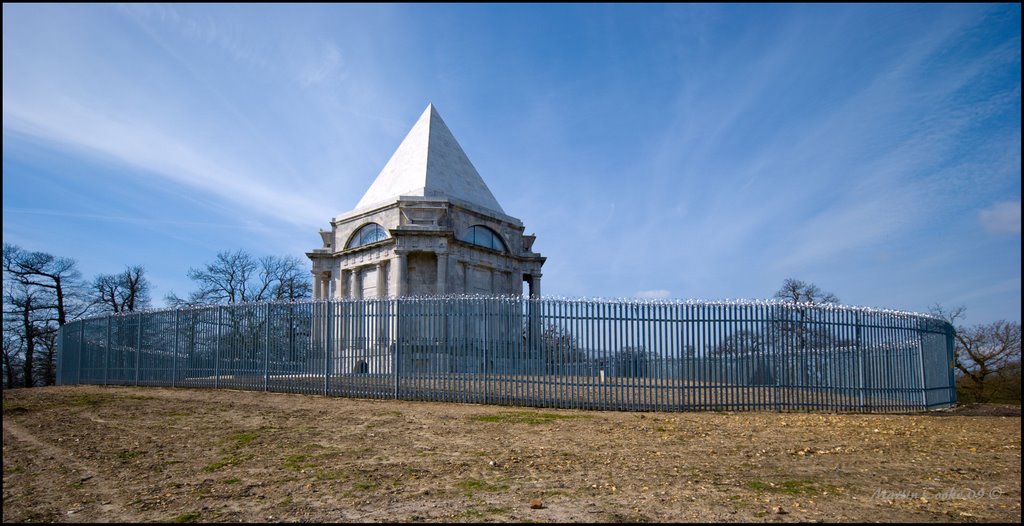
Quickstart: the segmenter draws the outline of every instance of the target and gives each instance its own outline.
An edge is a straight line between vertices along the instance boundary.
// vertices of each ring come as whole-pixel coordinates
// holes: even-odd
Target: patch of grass
[[[482,511],[478,510],[472,508],[464,510],[449,517],[454,520],[466,519],[475,520],[482,518],[486,514]]]
[[[294,455],[290,455],[285,458],[284,465],[286,468],[297,471],[309,467],[315,467],[316,464],[304,462],[310,457],[304,454],[296,454]]]
[[[316,468],[324,461],[338,457],[342,455],[350,455],[354,456],[363,454],[372,450],[372,448],[366,447],[355,448],[340,450],[332,448],[324,452],[315,454],[298,454],[288,455],[284,460],[284,467],[294,471],[300,471],[306,468]],[[299,449],[308,450],[319,448],[322,449],[322,446],[314,445],[310,445]]]
[[[133,400],[148,400],[153,398],[153,397],[142,395],[128,395],[126,398]]]
[[[317,480],[343,480],[348,478],[349,476],[348,472],[341,470],[317,470],[316,475]]]
[[[818,494],[824,491],[831,493],[840,493],[840,488],[830,485],[821,486],[813,481],[804,479],[805,480],[788,480],[778,484],[768,483],[761,481],[753,480],[746,483],[747,487],[760,493],[772,493],[789,495],[793,496]]]
[[[770,491],[774,489],[772,486],[767,483],[760,481],[753,480],[755,481],[749,481],[745,484],[748,488],[759,492],[763,492]]]
[[[210,472],[216,471],[226,466],[230,466],[237,465],[254,457],[254,454],[240,454],[236,451],[257,438],[258,434],[253,432],[247,433],[236,433],[229,438],[233,443],[233,451],[230,447],[222,451],[226,455],[219,460],[203,467],[203,471]]]
[[[8,415],[15,415],[27,413],[32,410],[31,406],[23,401],[15,401],[4,398],[2,402],[3,414]]]
[[[195,512],[191,512],[193,513],[188,513],[177,516],[170,520],[169,522],[176,523],[188,523],[195,522],[199,519],[201,515]]]
[[[118,453],[118,458],[125,461],[133,459],[140,455],[141,451],[129,450]]]
[[[233,435],[232,439],[234,442],[236,448],[241,448],[248,444],[257,438],[258,434],[254,432],[249,432],[247,433],[238,433]]]
[[[533,425],[549,423],[557,420],[568,419],[590,418],[590,415],[571,415],[551,413],[541,413],[529,411],[516,411],[514,412],[505,412],[489,415],[480,415],[472,417],[473,420],[483,422],[514,424],[526,424]]]
[[[733,505],[740,508],[744,508],[749,506],[749,503],[742,498],[741,496],[737,495],[732,495],[727,498]]]
[[[23,466],[17,465],[8,467],[7,465],[3,465],[3,472],[11,474],[17,473],[21,473],[25,471]]]
[[[489,482],[477,479],[467,479],[455,484],[458,488],[462,489],[467,497],[471,497],[474,492],[495,492],[507,490],[510,486],[502,484],[493,484]]]
[[[225,485],[226,484],[236,484],[238,483],[242,480],[238,478],[231,478],[223,481]]]
[[[781,493],[789,495],[793,495],[812,494],[817,493],[817,489],[813,482],[808,480],[791,480],[789,481],[784,481],[781,486]]]
[[[364,491],[376,489],[379,485],[377,483],[367,482],[356,482],[352,485],[354,489]]]
[[[106,394],[84,394],[73,397],[70,401],[70,405],[78,407],[95,407],[105,403],[109,403],[113,400],[113,396]]]
[[[233,466],[241,463],[254,457],[254,455],[230,455],[223,458],[204,467],[202,471],[210,472],[214,472],[226,466]]]

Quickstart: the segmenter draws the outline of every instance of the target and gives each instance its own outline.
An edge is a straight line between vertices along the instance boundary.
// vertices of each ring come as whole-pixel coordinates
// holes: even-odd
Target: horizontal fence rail
[[[951,406],[956,400],[953,371],[953,327],[927,315],[866,308],[769,302],[619,301],[504,297],[439,297],[228,305],[122,314],[72,321],[61,327],[57,377],[60,384],[140,385],[242,389],[352,397],[626,411],[746,410],[878,412],[916,411]]]

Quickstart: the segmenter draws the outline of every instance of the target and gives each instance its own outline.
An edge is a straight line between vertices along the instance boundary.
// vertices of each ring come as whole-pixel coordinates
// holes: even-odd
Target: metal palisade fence
[[[316,394],[335,396],[627,411],[739,410],[898,412],[946,407],[954,404],[953,329],[948,323],[926,315],[869,308],[756,301],[650,301],[457,296],[228,305],[122,314],[72,321],[61,328],[57,383],[223,388]]]

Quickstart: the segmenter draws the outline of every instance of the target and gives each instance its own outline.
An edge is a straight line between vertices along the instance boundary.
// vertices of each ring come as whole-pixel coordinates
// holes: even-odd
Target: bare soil
[[[3,394],[3,522],[341,522],[683,522],[870,521],[903,522],[1021,522],[1021,424],[1019,406],[974,406],[924,414],[866,415],[815,413],[627,413],[332,398],[318,396],[222,390],[78,386],[7,390]]]

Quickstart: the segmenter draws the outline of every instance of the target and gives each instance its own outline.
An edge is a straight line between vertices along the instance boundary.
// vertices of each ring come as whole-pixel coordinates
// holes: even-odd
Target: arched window
[[[469,228],[463,232],[459,239],[463,241],[502,252],[507,252],[507,248],[499,235],[485,226],[477,225]]]
[[[387,232],[381,225],[374,223],[369,223],[358,229],[351,237],[346,247],[348,249],[355,248],[384,240],[388,238]]]

